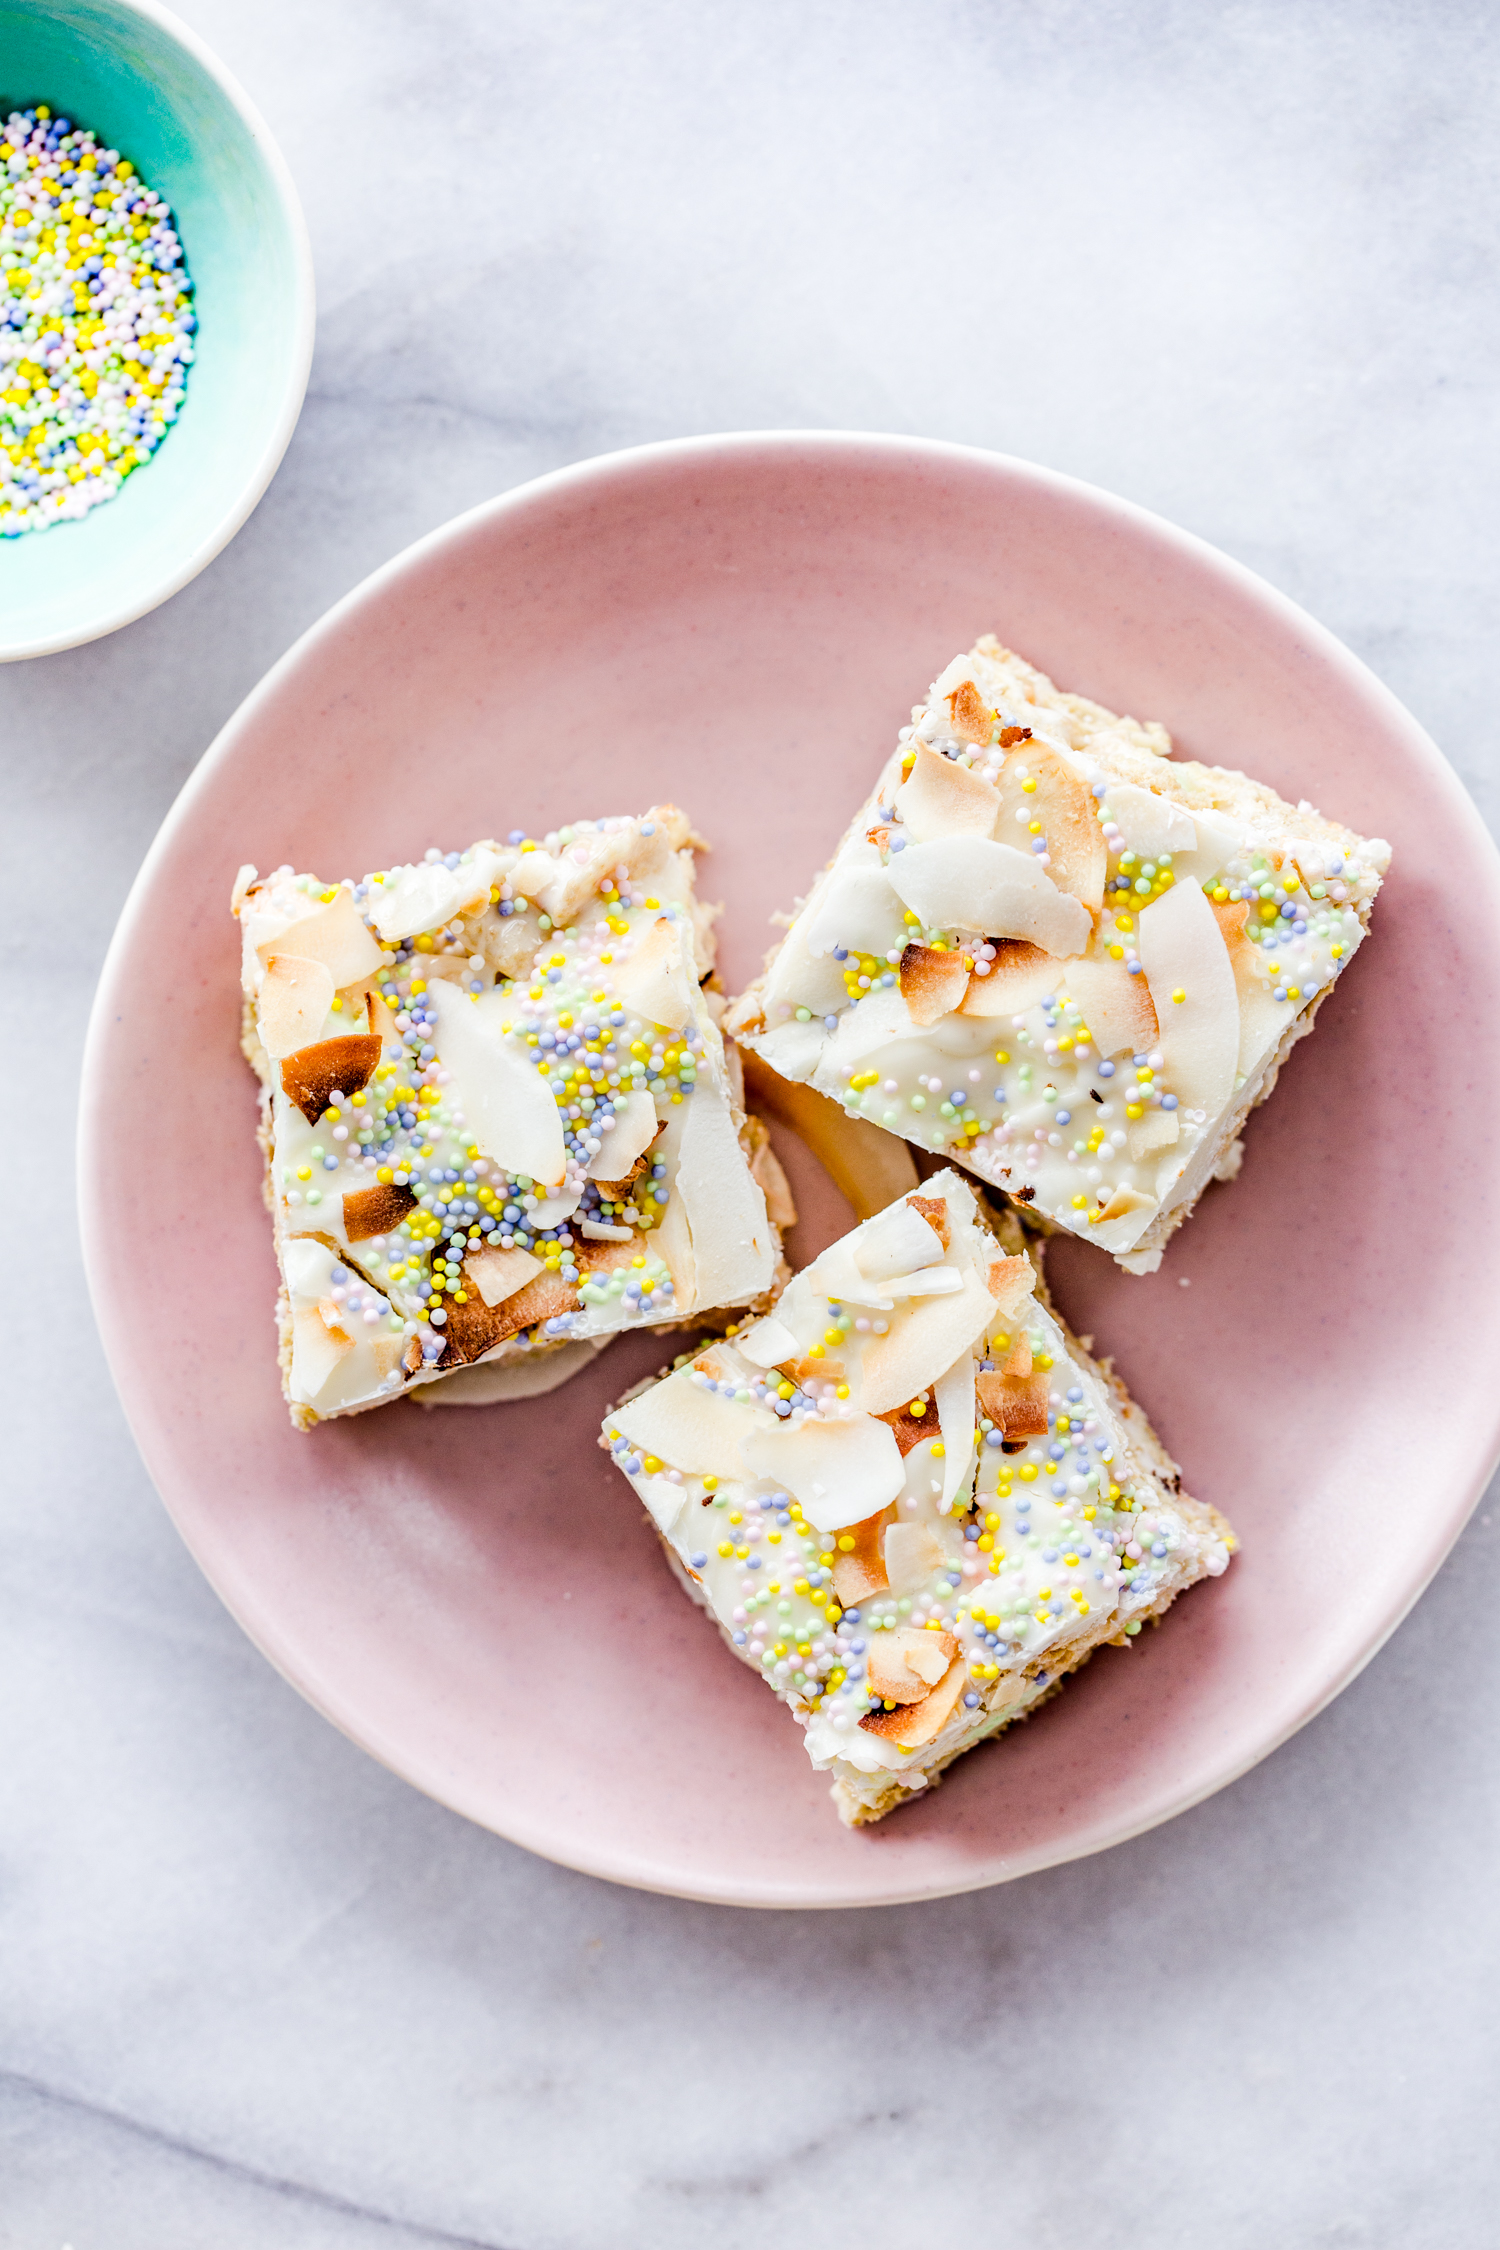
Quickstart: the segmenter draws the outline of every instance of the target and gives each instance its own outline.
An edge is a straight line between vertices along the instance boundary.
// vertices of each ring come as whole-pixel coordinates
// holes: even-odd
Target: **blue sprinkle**
[[[1060,1126],[1066,1125],[1071,1122],[1071,1112],[1065,1109],[1061,1109],[1056,1112],[1056,1123]]]
[[[1063,1481],[1056,1481],[1051,1488],[1054,1497],[1065,1497],[1067,1492],[1067,1484]]]
[[[691,1567],[700,1569],[706,1566],[708,1558],[706,1553],[700,1552],[690,1555],[689,1559]]]
[[[964,1699],[965,1708],[970,1709],[977,1708],[980,1702],[980,1697],[976,1692],[970,1691],[965,1694]]]
[[[1178,1106],[1178,1097],[1172,1094],[1167,1094],[1162,1097],[1161,1106],[1166,1111],[1175,1110]]]
[[[830,1014],[824,1018],[824,1027],[829,1033],[834,1032],[837,1028],[838,1020],[837,1015]]]
[[[1116,1074],[1116,1065],[1111,1061],[1102,1061],[1099,1066],[1098,1074],[1104,1078],[1109,1078]]]

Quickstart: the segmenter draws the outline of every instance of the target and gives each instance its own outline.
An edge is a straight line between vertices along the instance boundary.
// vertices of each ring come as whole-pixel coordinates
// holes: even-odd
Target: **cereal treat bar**
[[[989,637],[941,674],[758,981],[730,1009],[727,1028],[787,1078],[811,1084],[882,1127],[963,1164],[1041,1219],[1101,1244],[1130,1270],[1149,1271],[1209,1180],[1238,1169],[1240,1130],[1363,939],[1391,851],[1233,771],[1172,758],[1168,735],[1057,688]]]
[[[1057,1320],[1040,1281],[1041,1245],[1028,1249],[1013,1215],[994,1216],[959,1173],[946,1169],[842,1238],[790,1283],[772,1312],[702,1350],[606,1416],[602,1441],[639,1494],[686,1588],[792,1713],[846,1823],[869,1823],[932,1785],[954,1758],[1028,1713],[1104,1641],[1126,1646],[1190,1584],[1224,1570],[1236,1541],[1221,1515],[1183,1493],[1175,1466],[1122,1386]]]
[[[729,1307],[769,1303],[782,1268],[765,1190],[785,1201],[763,1126],[744,1114],[738,1059],[719,1034],[720,999],[703,986],[713,967],[713,913],[694,899],[693,837],[681,811],[665,805],[642,817],[580,822],[538,841],[516,835],[333,885],[285,867],[264,878],[242,868],[231,901],[242,930],[245,1052],[261,1080],[264,1146],[280,1273],[281,1370],[293,1421],[300,1427],[381,1403],[453,1372]]]

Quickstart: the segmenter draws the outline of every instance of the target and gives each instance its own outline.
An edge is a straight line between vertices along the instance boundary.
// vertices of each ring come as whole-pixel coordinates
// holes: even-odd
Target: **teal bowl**
[[[0,0],[0,115],[43,102],[121,152],[170,204],[195,290],[195,354],[180,415],[153,458],[128,479],[118,495],[80,520],[0,541],[0,661],[29,657],[87,642],[146,613],[192,579],[232,538],[263,494],[290,440],[305,393],[313,344],[314,282],[305,222],[289,172],[262,119],[235,80],[190,29],[154,0]]]

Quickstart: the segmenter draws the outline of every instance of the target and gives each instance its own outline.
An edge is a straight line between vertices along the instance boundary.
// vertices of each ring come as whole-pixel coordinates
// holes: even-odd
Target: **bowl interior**
[[[131,476],[120,494],[79,521],[0,542],[0,657],[30,654],[83,641],[144,612],[203,567],[248,513],[280,458],[305,385],[311,322],[310,283],[301,223],[274,149],[217,73],[166,17],[112,0],[49,0],[46,8],[0,0],[0,114],[43,102],[120,150],[172,205],[194,287],[199,326],[183,411],[151,462]]]
[[[403,557],[330,614],[244,705],[171,814],[129,904],[100,989],[85,1075],[83,1234],[106,1346],[145,1458],[195,1554],[260,1646],[317,1705],[389,1765],[483,1823],[576,1866],[671,1890],[761,1904],[889,1900],[983,1884],[1120,1839],[1200,1798],[1272,1748],[1343,1685],[1415,1599],[1461,1526],[1497,1450],[1497,1216],[1484,1126],[1500,1094],[1500,1044],[1490,1034],[1497,859],[1465,797],[1414,721],[1321,629],[1220,556],[1106,496],[998,458],[903,441],[817,436],[688,442],[584,465],[480,509]],[[731,990],[753,974],[781,909],[821,865],[917,693],[985,628],[1111,707],[1166,721],[1183,751],[1235,765],[1397,844],[1372,936],[1253,1123],[1240,1181],[1211,1192],[1154,1277],[1128,1278],[1087,1245],[1058,1244],[1053,1269],[1063,1308],[1121,1367],[1197,1491],[1238,1525],[1244,1553],[1129,1653],[1106,1650],[1056,1703],[872,1833],[842,1832],[792,1723],[676,1590],[632,1496],[595,1446],[601,1411],[676,1346],[630,1338],[550,1399],[429,1413],[410,1403],[295,1435],[278,1391],[271,1320],[274,1275],[238,1021],[236,932],[226,905],[238,861],[356,873],[479,836],[676,799],[714,841],[699,883],[725,905],[720,962]],[[839,1213],[818,1193],[810,1231],[831,1233]]]

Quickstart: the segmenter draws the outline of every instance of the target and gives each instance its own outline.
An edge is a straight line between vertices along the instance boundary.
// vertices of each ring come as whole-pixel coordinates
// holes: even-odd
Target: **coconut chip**
[[[970,971],[968,957],[956,950],[907,945],[899,962],[898,985],[913,1025],[924,1030],[960,1007],[968,987]]]
[[[976,960],[958,1013],[971,1018],[1009,1017],[1026,1011],[1044,997],[1059,990],[1071,968],[1034,944],[1018,939],[995,940],[995,959],[987,964]]]
[[[374,1034],[352,1034],[326,1039],[293,1051],[282,1059],[280,1075],[282,1087],[310,1125],[315,1124],[329,1106],[331,1094],[337,1091],[347,1097],[364,1089],[381,1060],[382,1040]]]
[[[389,1233],[398,1227],[409,1212],[417,1207],[417,1198],[410,1188],[392,1183],[378,1183],[370,1188],[346,1192],[342,1199],[344,1233],[350,1244]]]
[[[844,1528],[840,1533],[832,1570],[834,1589],[842,1608],[855,1607],[862,1601],[887,1590],[889,1583],[886,1564],[882,1557],[882,1535],[888,1540],[896,1526],[892,1523],[893,1509],[888,1507]],[[844,1540],[853,1541],[849,1552],[844,1550]]]
[[[995,787],[970,769],[952,762],[924,744],[919,746],[912,772],[895,794],[894,805],[911,841],[926,841],[949,835],[992,835],[1001,803]],[[889,831],[872,832],[872,839],[887,840]]]
[[[959,1700],[968,1673],[962,1658],[955,1658],[939,1683],[917,1702],[867,1714],[859,1723],[863,1729],[907,1748],[916,1748],[933,1739],[947,1722]]]
[[[866,1663],[870,1690],[884,1699],[905,1705],[922,1701],[943,1678],[960,1649],[957,1640],[949,1631],[907,1627],[881,1633],[872,1640]]]

